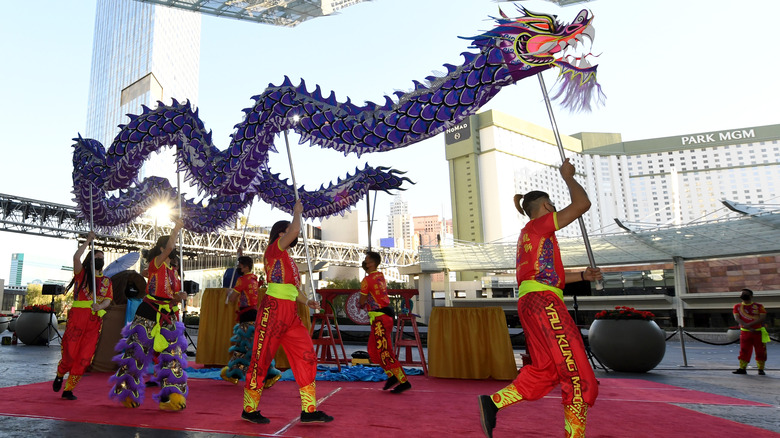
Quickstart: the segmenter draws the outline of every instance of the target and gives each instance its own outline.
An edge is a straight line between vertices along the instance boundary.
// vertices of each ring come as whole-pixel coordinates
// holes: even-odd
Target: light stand
[[[594,369],[598,367],[602,368],[605,372],[609,372],[607,368],[593,353],[589,345],[589,341],[587,337],[580,332],[583,339],[583,342],[586,353]],[[578,297],[577,288],[572,288],[573,292],[572,299],[573,297],[573,313],[575,325],[579,331],[578,302]]]
[[[54,330],[54,332],[59,341],[60,345],[62,344],[62,337],[59,332],[57,327],[52,324],[52,318],[55,318],[54,309],[54,297],[63,293],[64,289],[63,286],[55,284],[44,284],[42,290],[42,295],[51,295],[51,299],[49,315],[47,326],[34,338],[37,339],[46,333],[46,345],[49,346],[52,338],[51,331]]]
[[[198,293],[198,284],[191,281],[183,281],[183,230],[180,230],[178,237],[179,239],[179,252],[178,271],[179,277],[182,282],[182,289],[186,292],[188,297],[193,284],[195,290],[192,294]],[[184,326],[184,333],[188,343],[185,353],[187,356],[192,357],[196,355],[197,349],[196,343],[193,340],[187,331],[186,323],[184,323],[187,313],[187,298],[182,303],[182,322]],[[177,165],[177,194],[179,215],[179,219],[183,218],[182,200],[183,196],[181,188],[181,183],[180,172]],[[188,350],[191,345],[194,351],[192,352]]]
[[[187,313],[186,308],[186,300],[182,308],[182,321],[185,328],[185,331],[184,331],[188,344],[186,351],[186,356],[192,357],[196,355],[197,350],[197,346],[193,339],[187,331],[187,326],[185,322]],[[186,292],[188,297],[191,295],[197,294],[199,289],[199,284],[193,281],[188,280],[183,282],[182,286],[182,290]],[[189,351],[190,345],[194,351]],[[180,262],[181,265],[181,259]]]

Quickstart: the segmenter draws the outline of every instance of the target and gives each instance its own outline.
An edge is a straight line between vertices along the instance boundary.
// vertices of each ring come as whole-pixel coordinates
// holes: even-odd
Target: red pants
[[[766,344],[762,342],[762,331],[748,331],[740,330],[740,349],[738,359],[745,362],[750,362],[753,351],[755,348],[755,358],[757,362],[762,362],[767,360],[767,353]]]
[[[102,326],[102,319],[89,308],[71,308],[68,314],[66,329],[62,340],[61,351],[62,356],[58,366],[57,373],[61,376],[69,372],[71,376],[81,376],[92,361]]]
[[[561,384],[563,404],[585,403],[592,407],[598,394],[598,384],[585,352],[582,336],[569,314],[564,302],[552,291],[526,293],[518,302],[518,312],[532,361],[531,365],[523,366],[513,383],[524,400],[537,400],[549,393],[557,384]]]
[[[245,389],[257,391],[262,391],[264,378],[277,350],[281,344],[287,356],[296,381],[300,387],[304,387],[315,381],[317,362],[312,341],[308,331],[297,314],[297,305],[295,301],[280,299],[267,295],[261,301],[255,324],[254,344],[249,367],[247,367]]]
[[[383,370],[388,371],[401,367],[393,350],[391,336],[393,328],[393,318],[384,314],[374,318],[371,327],[368,344],[368,350],[369,356],[372,362],[381,366]]]

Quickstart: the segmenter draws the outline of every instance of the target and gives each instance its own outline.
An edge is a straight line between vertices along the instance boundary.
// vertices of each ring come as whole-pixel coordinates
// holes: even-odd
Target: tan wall
[[[744,288],[748,288],[755,291],[780,289],[780,275],[778,269],[780,265],[780,255],[770,256],[748,257],[744,258],[695,262],[686,262],[685,266],[687,275],[689,293],[728,292],[737,292]]]
[[[780,290],[780,255],[768,255],[727,259],[722,259],[703,261],[687,261],[685,265],[688,293],[738,292],[745,287],[755,291],[770,290]],[[636,271],[654,269],[673,269],[673,263],[665,264],[641,265],[633,265],[629,267],[605,267],[601,269],[605,272]]]

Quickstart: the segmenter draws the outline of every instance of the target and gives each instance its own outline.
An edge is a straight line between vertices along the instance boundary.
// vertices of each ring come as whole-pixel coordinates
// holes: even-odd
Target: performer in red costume
[[[232,345],[229,350],[231,357],[227,365],[221,371],[220,375],[223,380],[236,384],[245,377],[246,370],[250,363],[250,353],[252,349],[255,329],[254,325],[257,315],[258,299],[262,282],[253,272],[254,261],[251,257],[243,256],[243,251],[239,247],[238,268],[240,276],[236,282],[234,289],[230,290],[229,300],[233,302],[238,301],[239,307],[231,339]],[[264,383],[264,389],[268,389],[280,379],[282,374],[271,362]]]
[[[741,298],[742,302],[737,304],[733,307],[733,315],[740,327],[740,348],[738,357],[739,363],[739,368],[732,373],[737,374],[747,374],[746,368],[751,358],[754,349],[755,351],[755,357],[759,375],[765,375],[765,363],[767,359],[767,351],[766,344],[769,340],[769,336],[764,326],[767,314],[764,306],[759,303],[753,302],[753,291],[749,289],[742,289],[741,294]]]
[[[102,272],[104,261],[104,255],[102,251],[94,251],[94,258],[95,268],[94,277],[97,290],[97,300],[93,299],[93,288],[92,253],[88,254],[82,262],[81,257],[85,250],[95,238],[95,234],[91,231],[84,242],[73,255],[74,289],[74,299],[72,307],[68,313],[66,329],[62,340],[61,351],[62,356],[59,362],[56,376],[53,383],[53,389],[56,393],[61,389],[65,373],[70,373],[61,398],[69,400],[76,400],[73,390],[83,375],[87,367],[91,364],[102,327],[102,318],[113,297],[112,285],[110,279],[103,277]]]
[[[133,321],[122,330],[122,338],[114,349],[121,353],[113,358],[119,367],[117,373],[108,380],[114,385],[109,396],[130,408],[138,407],[143,400],[145,386],[142,382],[147,366],[153,361],[155,354],[159,352],[159,360],[155,366],[154,376],[151,380],[161,387],[160,392],[154,396],[161,410],[178,411],[186,408],[186,397],[188,392],[186,368],[187,360],[183,353],[188,345],[184,333],[184,325],[177,320],[178,304],[187,297],[185,293],[176,291],[178,280],[176,273],[170,266],[170,255],[174,252],[176,239],[183,225],[181,219],[176,219],[170,236],[161,236],[146,257],[149,263],[147,294],[137,310]]]
[[[525,336],[532,363],[523,367],[515,380],[507,387],[491,395],[478,396],[482,427],[485,434],[490,438],[496,423],[496,415],[499,410],[521,401],[529,401],[541,399],[556,386],[561,385],[564,409],[566,437],[584,437],[588,407],[593,405],[598,394],[598,383],[588,360],[580,332],[564,304],[562,290],[566,282],[593,281],[602,277],[599,269],[591,268],[578,272],[564,272],[555,232],[573,222],[588,210],[591,204],[584,189],[574,178],[575,167],[566,159],[560,168],[560,173],[570,192],[571,204],[558,213],[546,192],[533,191],[524,195],[515,195],[515,206],[521,214],[526,214],[531,218],[522,230],[517,246],[517,266],[516,271],[519,296],[518,313]]]
[[[307,304],[311,309],[320,310],[319,303],[306,297],[301,290],[301,285],[297,266],[288,253],[288,249],[296,245],[301,225],[302,203],[297,201],[294,207],[293,222],[281,221],[274,224],[270,233],[268,246],[264,254],[264,265],[268,283],[268,289],[259,306],[255,329],[254,343],[251,361],[246,373],[242,418],[253,423],[265,424],[271,422],[259,412],[259,403],[263,387],[263,379],[279,346],[283,347],[288,358],[300,392],[302,411],[300,418],[301,423],[313,423],[330,422],[334,418],[316,409],[315,379],[317,363],[314,348],[309,333],[297,313],[296,301]]]
[[[377,252],[368,251],[363,262],[363,267],[367,274],[361,282],[361,287],[359,305],[368,307],[371,328],[368,343],[368,350],[371,361],[380,365],[388,377],[382,390],[387,390],[395,386],[391,392],[400,393],[410,389],[411,385],[398,360],[394,353],[391,338],[393,327],[394,313],[387,291],[387,285],[383,273],[377,270],[382,258]],[[369,295],[374,300],[371,305],[367,304]]]

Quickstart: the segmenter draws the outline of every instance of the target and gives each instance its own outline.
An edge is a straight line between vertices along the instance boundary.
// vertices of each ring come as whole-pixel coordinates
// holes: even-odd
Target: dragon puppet
[[[592,101],[601,101],[603,95],[595,79],[596,68],[589,66],[584,56],[576,57],[569,53],[588,37],[592,41],[592,16],[583,9],[570,24],[560,23],[555,16],[533,13],[519,6],[520,18],[509,18],[502,12],[493,29],[470,39],[479,53],[463,52],[465,62],[460,66],[446,65],[447,73],[440,77],[429,76],[423,84],[414,80],[414,90],[395,93],[395,99],[385,95],[384,106],[369,102],[362,106],[337,101],[334,93],[324,97],[319,86],[311,93],[303,80],[297,87],[287,77],[281,85],[270,84],[262,94],[253,97],[253,106],[244,110],[246,118],[235,127],[230,145],[223,151],[213,145],[211,135],[189,103],[158,104],[156,109],[143,108],[142,115],[131,115],[107,150],[96,140],[76,138],[73,176],[75,200],[84,216],[90,215],[90,203],[96,226],[108,228],[131,222],[160,199],[176,199],[176,191],[165,178],[150,177],[138,182],[139,171],[150,154],[164,147],[175,147],[177,167],[207,201],[183,200],[182,213],[185,228],[195,232],[212,232],[230,223],[256,196],[275,207],[291,213],[296,188],[269,170],[269,153],[276,152],[273,141],[276,135],[286,130],[298,132],[301,145],[306,142],[357,156],[405,147],[439,134],[473,114],[504,87],[552,67],[559,67],[561,87],[557,97],[570,110],[588,110]],[[329,186],[313,191],[299,190],[305,217],[324,217],[341,213],[356,204],[369,190],[384,191],[403,190],[402,184],[410,180],[392,168],[367,166]]]

